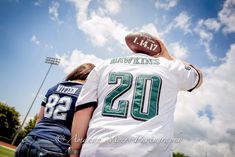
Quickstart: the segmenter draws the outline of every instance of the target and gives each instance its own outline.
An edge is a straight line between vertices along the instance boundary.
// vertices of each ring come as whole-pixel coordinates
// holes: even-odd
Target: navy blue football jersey
[[[44,117],[37,124],[34,128],[29,134],[30,135],[36,136],[50,140],[59,144],[60,145],[67,147],[68,142],[63,144],[63,142],[71,140],[70,139],[71,134],[70,132],[74,114],[75,106],[75,104],[80,93],[82,86],[82,84],[74,82],[69,81],[65,81],[60,83],[53,87],[48,90],[43,101],[41,105],[45,107],[44,112]]]

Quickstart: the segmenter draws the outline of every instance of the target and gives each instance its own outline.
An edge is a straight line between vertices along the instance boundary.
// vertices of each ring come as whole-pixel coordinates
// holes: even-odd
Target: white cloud
[[[42,0],[38,0],[34,2],[33,5],[37,6],[41,6],[42,4]]]
[[[162,8],[168,10],[171,8],[175,7],[177,4],[179,0],[166,0],[164,1],[160,0],[156,0],[155,5],[157,8]]]
[[[188,12],[181,12],[174,20],[175,23],[173,27],[182,29],[182,31],[183,29],[185,33],[189,33],[192,31],[189,29],[190,25],[190,18],[187,13]]]
[[[67,0],[73,3],[75,5],[77,12],[76,17],[77,15],[77,24],[79,25],[82,21],[86,21],[87,20],[87,16],[88,12],[87,13],[88,7],[89,5],[91,0],[78,0],[80,1],[74,0]]]
[[[200,38],[204,41],[209,42],[213,39],[213,34],[210,32],[205,28],[205,23],[204,25],[205,21],[202,19],[200,20],[199,20],[194,30],[198,35],[199,33]]]
[[[106,51],[107,50],[109,52],[113,52],[113,49],[111,47],[107,47]]]
[[[34,2],[34,5],[37,6],[41,6],[42,2],[42,0],[38,0]]]
[[[212,145],[207,142],[208,141],[200,140],[196,141],[192,140],[183,140],[181,144],[179,144],[184,146],[184,148],[180,146],[180,150],[177,150],[183,152],[187,155],[194,157],[233,157],[233,154],[234,152],[230,150],[230,146],[229,145],[224,143],[220,143]]]
[[[37,35],[33,35],[31,38],[31,41],[37,45],[41,44],[40,43],[40,42],[36,36]]]
[[[204,19],[200,19],[196,25],[195,29],[194,27],[194,32],[199,35],[200,39],[200,44],[204,46],[205,50],[206,53],[211,61],[215,62],[219,60],[221,60],[221,58],[219,58],[212,53],[210,48],[211,42],[213,39],[213,33],[217,31],[221,28],[222,28],[223,32],[228,33],[230,33],[235,32],[235,0],[226,0],[224,2],[222,10],[219,11],[218,15],[218,19],[212,18]]]
[[[38,39],[39,38],[35,35],[34,34],[31,38],[31,42],[35,43],[37,45],[43,46],[44,48],[49,49],[53,49],[54,48],[53,45],[45,43],[44,43]]]
[[[58,12],[60,5],[58,2],[52,1],[50,6],[49,7],[49,16],[51,20],[57,22],[59,24],[63,23],[64,22],[60,20],[59,17],[59,12]]]
[[[158,31],[154,24],[150,23],[147,24],[142,26],[143,27],[139,30],[142,32],[145,32],[157,37],[158,38],[162,39],[161,38],[161,35]]]
[[[88,8],[90,1],[84,0],[85,1],[81,1],[69,0],[75,4],[77,11],[77,24],[78,28],[84,32],[89,38],[94,45],[99,46],[104,46],[110,39],[113,42],[124,44],[124,39],[125,35],[129,32],[125,26],[121,24],[107,16],[102,14],[100,16],[99,12],[92,11],[89,15],[88,10]],[[112,1],[110,3],[113,5]]]
[[[211,52],[211,42],[213,39],[213,31],[217,31],[220,29],[221,25],[221,24],[217,19],[211,18],[205,19],[200,19],[196,24],[194,28],[192,29],[191,17],[189,16],[187,12],[183,11],[177,16],[172,21],[161,34],[162,35],[164,35],[168,33],[173,29],[179,29],[183,30],[185,34],[190,33],[196,33],[200,38],[200,44],[204,47],[206,54],[211,61],[215,62],[219,60],[221,58],[219,58]]]
[[[117,14],[120,10],[121,9],[121,5],[122,1],[120,0],[106,0],[102,1],[104,2],[105,11],[109,14]]]
[[[224,3],[222,10],[218,13],[219,19],[224,26],[223,31],[226,33],[230,33],[235,32],[235,0],[226,0]]]
[[[177,29],[176,28],[183,30],[185,34],[190,33],[192,34],[193,32],[197,34],[200,38],[200,43],[204,48],[207,55],[210,60],[214,62],[218,61],[221,58],[219,58],[211,52],[211,42],[213,39],[213,32],[211,31],[217,31],[220,29],[221,25],[221,24],[218,20],[213,18],[209,18],[205,20],[204,19],[200,19],[196,24],[194,28],[195,29],[192,29],[191,18],[188,14],[187,12],[183,11],[176,17],[172,21],[166,28],[162,33],[162,35],[164,35],[168,33],[173,29]]]
[[[226,62],[218,67],[219,68],[214,68],[214,67],[208,70],[209,73],[213,73],[214,74],[221,79],[229,79],[230,82],[235,83],[234,81],[235,81],[234,77],[235,73],[235,68],[232,68],[235,62],[235,43],[231,45],[229,50],[224,59],[225,61],[226,59]]]
[[[218,31],[221,26],[221,22],[220,24],[216,19],[212,18],[208,18],[210,19],[206,19],[204,22],[204,24],[208,30],[217,31]]]
[[[198,22],[197,27],[201,27],[202,28],[205,30],[210,31],[218,31],[220,29],[221,25],[221,24],[217,19],[213,18],[209,18],[205,20],[204,19],[200,19]]]
[[[86,21],[82,21],[79,26],[88,36],[89,34],[90,39],[94,45],[100,46],[104,46],[109,39],[113,39],[119,42],[121,42],[123,43],[125,35],[127,34],[127,28],[121,24],[115,21],[108,17],[102,17],[97,14],[94,12],[93,12],[90,19]]]
[[[127,48],[124,39],[127,34],[131,32],[143,31],[154,35],[158,37],[161,36],[154,25],[153,23],[146,24],[140,27],[137,27],[133,29],[128,29],[128,27],[116,21],[109,17],[109,13],[108,12],[116,13],[120,11],[120,8],[122,1],[110,1],[108,0],[103,3],[105,7],[104,8],[98,7],[97,12],[96,10],[92,10],[92,11],[88,9],[89,7],[90,1],[84,0],[77,1],[75,0],[68,0],[71,2],[76,6],[77,12],[77,23],[78,29],[82,30],[87,36],[92,43],[93,45],[101,47],[113,45],[114,43],[120,47],[125,50]],[[111,6],[116,5],[117,8],[108,10],[108,7],[113,7]]]
[[[161,33],[164,34],[166,34],[170,32],[172,29],[176,29],[177,28],[183,30],[185,34],[190,33],[192,32],[190,28],[191,24],[191,18],[188,14],[188,13],[184,11],[182,12],[177,16],[173,19],[171,23],[169,23],[165,30]]]
[[[211,61],[216,62],[218,59],[218,57],[213,54],[212,53],[210,47],[210,42],[212,41],[213,37],[213,33],[208,30],[205,24],[205,22],[202,18],[201,20],[199,20],[195,28],[194,27],[194,32],[199,35],[200,39],[200,44],[204,46],[206,53],[208,57]]]
[[[217,66],[204,69],[204,82],[201,88],[198,89],[191,93],[180,93],[176,109],[175,116],[175,130],[176,136],[183,138],[183,142],[179,144],[175,145],[175,149],[184,153],[190,156],[198,157],[205,156],[206,151],[209,156],[218,157],[222,156],[231,157],[235,154],[235,138],[233,133],[232,133],[235,128],[234,117],[234,113],[235,107],[234,102],[235,78],[234,80],[235,69],[232,67],[235,63],[235,43],[231,45],[231,46],[225,57],[225,62]],[[206,115],[200,116],[197,113],[204,108],[209,105],[211,106],[212,113],[214,118],[211,121]]]
[[[203,42],[202,40],[202,45],[204,46],[205,50],[206,53],[208,57],[211,61],[216,62],[219,58],[211,52],[210,43],[208,42]]]
[[[188,55],[188,51],[187,48],[182,46],[179,42],[174,42],[176,43],[172,43],[170,44],[171,50],[171,51],[176,58],[182,59],[186,59]]]
[[[79,50],[75,49],[74,49],[70,55],[67,54],[59,55],[57,53],[56,57],[61,59],[59,66],[61,66],[65,73],[67,74],[73,70],[75,68],[80,65],[84,63],[92,63],[96,65],[96,66],[100,64],[104,60],[95,56],[95,55],[90,54],[85,54]]]

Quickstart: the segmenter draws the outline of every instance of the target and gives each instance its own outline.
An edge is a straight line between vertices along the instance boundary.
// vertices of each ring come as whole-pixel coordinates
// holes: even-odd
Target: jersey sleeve
[[[47,98],[45,95],[41,103],[42,104],[40,105],[45,107],[46,106]]]
[[[54,93],[53,92],[57,86],[57,85],[53,87],[48,90],[43,99],[41,103],[42,104],[40,105],[45,107],[47,102],[50,95]]]
[[[40,105],[45,107],[49,96],[50,90],[50,88],[45,95],[41,103],[42,104]]]
[[[95,107],[97,106],[98,96],[98,90],[99,75],[97,67],[95,67],[91,72],[88,77],[85,84],[83,86],[80,94],[77,100],[76,105],[75,111],[85,108],[93,106]]]
[[[179,91],[180,90],[192,92],[191,91],[196,88],[200,81],[200,75],[196,68],[192,65],[185,65],[182,61],[178,60],[174,62],[174,66],[176,66],[173,68],[175,71],[178,84]]]

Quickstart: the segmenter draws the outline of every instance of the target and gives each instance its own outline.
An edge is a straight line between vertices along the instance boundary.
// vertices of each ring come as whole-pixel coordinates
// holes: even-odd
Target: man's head
[[[70,73],[69,73],[65,79],[65,81],[73,81],[78,80],[85,81],[87,77],[92,70],[95,66],[94,64],[90,63],[85,63],[79,66]]]
[[[137,32],[139,33],[131,33],[126,36],[125,39],[127,45],[133,52],[138,53],[143,53],[148,55],[153,56],[157,55],[161,53],[161,47],[158,39],[155,37],[149,34],[141,32]]]

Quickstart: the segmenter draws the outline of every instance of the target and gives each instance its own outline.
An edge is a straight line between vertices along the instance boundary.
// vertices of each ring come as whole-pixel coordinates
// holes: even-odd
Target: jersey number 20
[[[137,76],[135,83],[134,92],[131,96],[133,100],[130,102],[127,100],[121,100],[117,101],[118,105],[115,109],[113,106],[115,100],[125,93],[130,89],[132,85],[133,77],[131,73],[121,72],[114,73],[116,72],[114,72],[109,74],[109,77],[108,84],[112,85],[118,84],[118,79],[120,79],[120,82],[118,86],[113,90],[105,97],[103,110],[102,115],[105,116],[111,116],[125,118],[127,117],[129,103],[131,103],[131,111],[130,113],[133,118],[137,120],[141,120],[145,121],[152,118],[157,115],[158,115],[158,105],[161,87],[161,79],[159,76],[153,75],[141,75]]]

